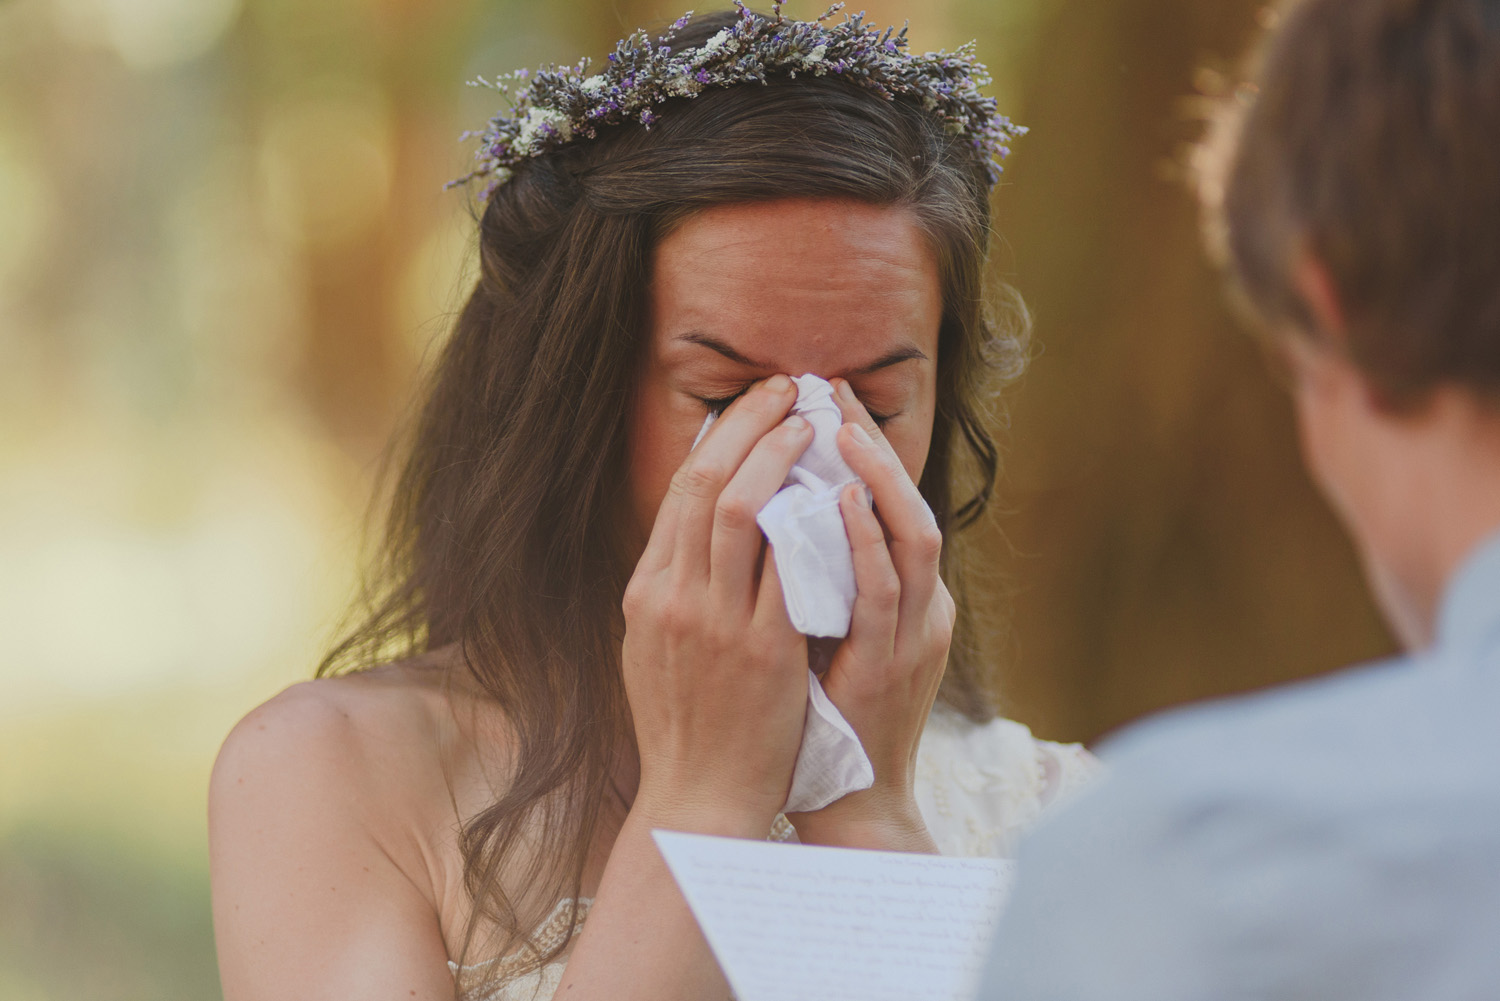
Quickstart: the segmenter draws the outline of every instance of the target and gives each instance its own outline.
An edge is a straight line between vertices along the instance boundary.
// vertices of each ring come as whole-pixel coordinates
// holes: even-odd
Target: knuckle
[[[957,619],[956,604],[946,590],[941,588],[935,593],[926,616],[926,632],[928,646],[933,654],[945,652],[949,647],[954,636]]]
[[[901,593],[901,585],[898,577],[893,573],[885,573],[880,576],[872,586],[870,592],[870,597],[879,607],[895,607],[899,605]]]
[[[958,612],[957,604],[945,587],[941,591],[941,605],[943,612],[943,620],[946,624],[947,632],[951,635],[957,624]]]
[[[733,496],[726,492],[719,497],[715,505],[715,519],[724,528],[734,531],[747,528],[754,523],[756,515],[753,505],[741,496]]]
[[[924,559],[935,560],[940,557],[944,541],[942,533],[935,522],[930,522],[919,531],[912,542],[916,550]]]
[[[950,644],[953,635],[956,618],[954,607],[951,602],[934,601],[930,617],[929,630],[935,642],[945,648]]]
[[[634,619],[640,617],[646,610],[648,598],[648,587],[643,578],[638,575],[632,577],[625,589],[622,600],[622,609],[627,619]]]
[[[696,625],[697,616],[692,604],[678,595],[672,595],[660,601],[655,607],[654,616],[657,625],[661,632],[669,637],[679,638],[692,632]]]
[[[744,628],[722,617],[715,617],[708,626],[706,638],[710,648],[717,651],[728,651],[742,648],[746,637]]]
[[[929,642],[924,660],[938,668],[945,664],[951,649],[951,637],[947,636],[933,637]]]
[[[690,463],[678,472],[674,478],[680,492],[688,496],[699,498],[709,498],[716,497],[726,477],[724,472],[718,464],[703,460],[699,460]]]

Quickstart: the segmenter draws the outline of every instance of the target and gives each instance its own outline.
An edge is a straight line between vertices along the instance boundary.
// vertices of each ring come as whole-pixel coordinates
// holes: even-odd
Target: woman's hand
[[[790,816],[803,841],[922,851],[936,851],[912,795],[917,746],[943,674],[955,619],[955,604],[938,574],[943,538],[931,511],[895,453],[845,380],[834,380],[835,394],[846,421],[838,435],[839,450],[847,463],[869,487],[880,515],[871,510],[858,484],[845,488],[839,502],[852,549],[857,588],[849,635],[834,652],[822,686],[857,733],[874,766],[875,782],[869,790],[851,794],[818,811]]]
[[[807,709],[806,642],[788,621],[774,563],[756,522],[756,514],[775,493],[812,438],[811,426],[801,417],[786,417],[798,394],[790,378],[779,374],[752,388],[726,411],[677,471],[658,513],[650,539],[625,593],[622,668],[641,760],[641,783],[631,814],[646,817],[654,826],[763,837],[786,799]]]

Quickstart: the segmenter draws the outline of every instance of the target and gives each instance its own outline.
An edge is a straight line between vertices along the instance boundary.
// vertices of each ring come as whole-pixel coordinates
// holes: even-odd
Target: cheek
[[[930,451],[935,408],[931,393],[926,393],[921,403],[917,404],[907,418],[888,423],[884,431],[887,440],[896,453],[907,473],[914,483],[919,483]]]
[[[908,475],[915,484],[920,482],[930,448],[931,434],[930,423],[922,427],[890,428],[884,432],[886,439],[896,453]]]

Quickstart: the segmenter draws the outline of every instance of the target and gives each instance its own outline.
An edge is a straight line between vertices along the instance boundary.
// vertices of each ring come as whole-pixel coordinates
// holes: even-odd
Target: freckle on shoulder
[[[393,692],[343,678],[302,682],[291,686],[248,713],[227,736],[214,768],[213,787],[240,786],[295,777],[301,782],[319,785],[357,781],[382,748],[404,747],[409,751],[424,742],[421,710]]]

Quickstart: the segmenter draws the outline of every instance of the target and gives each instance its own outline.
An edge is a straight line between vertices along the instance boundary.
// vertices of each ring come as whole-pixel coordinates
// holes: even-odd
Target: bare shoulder
[[[431,690],[397,668],[384,668],[362,674],[302,682],[291,686],[247,714],[228,735],[216,761],[210,795],[254,777],[294,780],[293,789],[327,785],[354,795],[392,788],[390,768],[410,775],[437,763],[441,722]]]
[[[214,768],[209,793],[210,856],[216,931],[226,998],[345,996],[350,984],[370,983],[370,997],[386,996],[392,983],[405,985],[399,996],[439,996],[451,990],[441,916],[447,883],[443,845],[433,832],[451,831],[453,808],[445,777],[442,699],[422,672],[381,668],[361,675],[305,682],[290,687],[246,715],[227,736]]]

